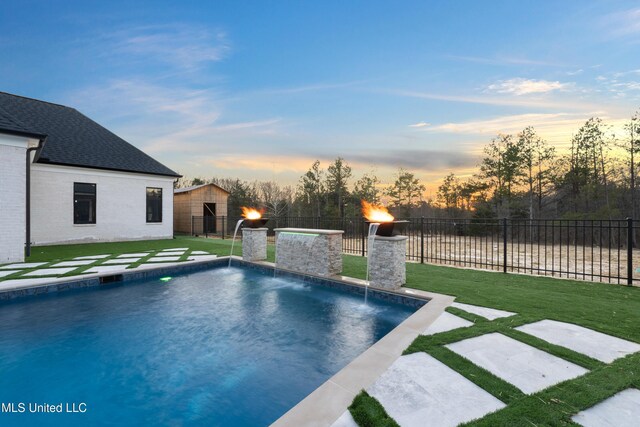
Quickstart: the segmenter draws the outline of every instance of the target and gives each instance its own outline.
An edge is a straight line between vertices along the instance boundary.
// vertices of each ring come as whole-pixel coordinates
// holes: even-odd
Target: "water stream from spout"
[[[242,223],[243,223],[244,219],[240,219],[237,223],[235,228],[232,242],[230,255],[229,257],[228,268],[229,266],[230,268],[232,259],[234,246],[238,230]]]
[[[367,305],[368,292],[368,288],[370,284],[369,280],[370,268],[370,262],[375,240],[375,236],[380,225],[379,223],[370,223],[369,226],[367,246],[367,269],[366,278],[365,293],[364,304]]]

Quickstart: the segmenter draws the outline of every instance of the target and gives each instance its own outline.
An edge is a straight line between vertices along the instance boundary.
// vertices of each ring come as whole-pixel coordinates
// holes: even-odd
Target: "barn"
[[[212,234],[221,233],[225,225],[227,218],[227,205],[229,192],[218,186],[210,183],[183,188],[175,189],[173,201],[174,205],[174,230],[177,233],[196,234]]]

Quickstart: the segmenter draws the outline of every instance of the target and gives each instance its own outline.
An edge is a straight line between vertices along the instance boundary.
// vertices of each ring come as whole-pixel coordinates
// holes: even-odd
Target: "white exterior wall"
[[[25,236],[26,224],[26,203],[25,199],[26,185],[26,168],[25,163],[26,149],[33,144],[38,142],[26,138],[0,134],[0,264],[24,261]]]
[[[31,171],[31,200],[32,240],[36,245],[59,243],[98,242],[173,238],[173,186],[174,178],[142,174],[53,165],[33,164]],[[96,224],[74,225],[74,182],[96,183]],[[163,188],[162,200],[163,210],[161,223],[146,223],[146,191],[147,187]]]

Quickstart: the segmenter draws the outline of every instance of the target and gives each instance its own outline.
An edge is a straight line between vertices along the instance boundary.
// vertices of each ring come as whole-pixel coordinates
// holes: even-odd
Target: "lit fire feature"
[[[364,200],[361,201],[362,209],[362,213],[365,218],[369,221],[375,223],[383,223],[390,222],[394,221],[394,217],[388,212],[387,208],[381,205],[376,205],[368,202]]]
[[[384,206],[373,204],[363,200],[361,201],[362,207],[362,214],[367,219],[367,223],[378,223],[380,224],[376,232],[376,236],[384,236],[386,237],[400,235],[406,227],[408,221],[401,221],[395,220],[394,216],[392,216]]]
[[[253,220],[261,219],[262,217],[262,213],[258,210],[254,208],[242,207],[241,206],[242,212],[242,217],[246,219]]]
[[[243,227],[252,228],[257,228],[264,227],[268,220],[268,218],[262,217],[262,213],[259,209],[245,207],[241,207],[242,212],[242,216],[244,219],[243,223]]]

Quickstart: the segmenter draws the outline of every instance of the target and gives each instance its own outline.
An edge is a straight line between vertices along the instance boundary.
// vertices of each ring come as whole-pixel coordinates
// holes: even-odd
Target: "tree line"
[[[635,113],[624,125],[622,134],[616,135],[612,127],[599,118],[589,118],[572,137],[569,150],[561,154],[529,126],[514,135],[497,135],[483,150],[484,155],[475,174],[465,179],[449,174],[438,189],[435,203],[444,210],[447,216],[478,217],[594,219],[608,219],[628,217],[638,218],[638,203],[636,178],[638,171],[637,157],[640,150],[640,113]]]
[[[397,217],[421,216],[447,218],[527,218],[610,219],[628,216],[638,218],[638,198],[637,194],[638,156],[640,152],[640,112],[636,112],[623,126],[624,133],[616,136],[612,127],[599,118],[590,118],[579,128],[570,141],[570,149],[561,153],[538,134],[531,125],[516,134],[499,134],[486,145],[476,172],[464,179],[451,172],[444,178],[434,199],[424,199],[425,186],[413,172],[400,168],[389,185],[384,185],[373,171],[355,178],[348,162],[339,156],[324,169],[317,159],[300,178],[296,186],[281,185],[273,181],[246,181],[229,178],[181,178],[176,187],[213,183],[229,191],[228,215],[232,217],[240,216],[240,206],[261,206],[269,216],[352,217],[360,214],[360,202],[385,203]]]
[[[300,178],[297,186],[283,186],[273,181],[245,181],[233,178],[198,178],[192,179],[184,177],[177,181],[176,188],[212,183],[221,187],[230,192],[228,200],[228,216],[239,217],[242,206],[259,206],[270,216],[275,217],[291,216],[343,218],[360,215],[361,199],[379,205],[384,197],[389,200],[389,206],[401,215],[410,216],[414,210],[425,204],[423,197],[425,187],[413,173],[403,169],[398,170],[391,185],[383,186],[375,173],[371,172],[354,179],[352,168],[343,158],[337,157],[325,170],[321,166],[320,161],[316,160]]]

